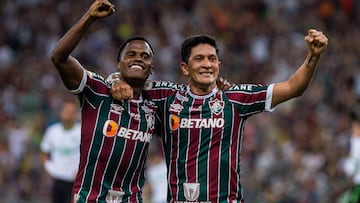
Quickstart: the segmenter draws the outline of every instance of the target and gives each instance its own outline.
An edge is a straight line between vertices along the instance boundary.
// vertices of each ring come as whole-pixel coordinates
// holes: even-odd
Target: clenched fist
[[[328,39],[323,33],[323,32],[313,29],[309,29],[307,34],[304,39],[307,45],[309,51],[314,55],[320,55],[326,48],[328,44]]]
[[[115,11],[115,6],[107,0],[97,0],[95,1],[94,1],[89,9],[89,13],[91,17],[100,18],[106,17],[114,13]]]

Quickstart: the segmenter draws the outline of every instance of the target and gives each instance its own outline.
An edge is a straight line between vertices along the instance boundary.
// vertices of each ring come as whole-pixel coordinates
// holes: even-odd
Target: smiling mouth
[[[200,73],[200,75],[207,76],[209,76],[213,74],[212,72],[202,72],[204,73]]]
[[[131,65],[130,68],[132,70],[141,70],[145,69],[141,66],[136,64],[135,65]]]

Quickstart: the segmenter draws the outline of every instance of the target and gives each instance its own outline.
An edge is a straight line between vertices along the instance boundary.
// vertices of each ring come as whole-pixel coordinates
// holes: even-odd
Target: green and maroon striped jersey
[[[240,158],[243,130],[246,119],[252,115],[270,109],[272,90],[273,85],[267,86],[244,84],[237,85],[225,91],[219,91],[215,89],[207,95],[199,96],[192,94],[188,87],[165,81],[151,81],[146,86],[148,96],[159,106],[158,112],[162,125],[161,130],[163,146],[168,169],[168,202],[243,202],[242,187],[240,181]]]
[[[149,142],[152,138],[155,128],[155,113],[157,110],[154,103],[145,98],[128,102],[119,102],[113,99],[110,93],[111,86],[100,76],[92,72],[86,71],[79,88],[73,92],[78,96],[81,106],[82,125],[80,154],[81,153],[79,169],[73,188],[73,194],[74,202],[94,202],[105,203],[107,199],[119,199],[115,202],[142,202],[141,189],[144,184],[144,165],[148,151]]]

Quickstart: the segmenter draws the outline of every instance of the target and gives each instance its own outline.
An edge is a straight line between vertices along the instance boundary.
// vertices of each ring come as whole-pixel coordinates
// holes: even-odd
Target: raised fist
[[[309,29],[307,34],[304,39],[310,52],[315,55],[320,55],[326,48],[328,44],[328,39],[323,33],[323,32],[313,29]]]
[[[98,18],[101,18],[106,17],[114,13],[115,11],[115,6],[107,0],[97,0],[93,2],[89,10],[90,16]]]

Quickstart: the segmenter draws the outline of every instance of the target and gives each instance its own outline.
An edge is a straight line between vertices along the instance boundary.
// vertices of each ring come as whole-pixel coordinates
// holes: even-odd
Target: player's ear
[[[185,62],[181,62],[180,65],[181,70],[183,74],[183,75],[188,76],[189,74],[188,67],[186,63]]]
[[[156,68],[153,64],[152,66],[150,75],[152,75],[155,68]]]
[[[120,63],[119,60],[116,64],[116,69],[120,71]]]

